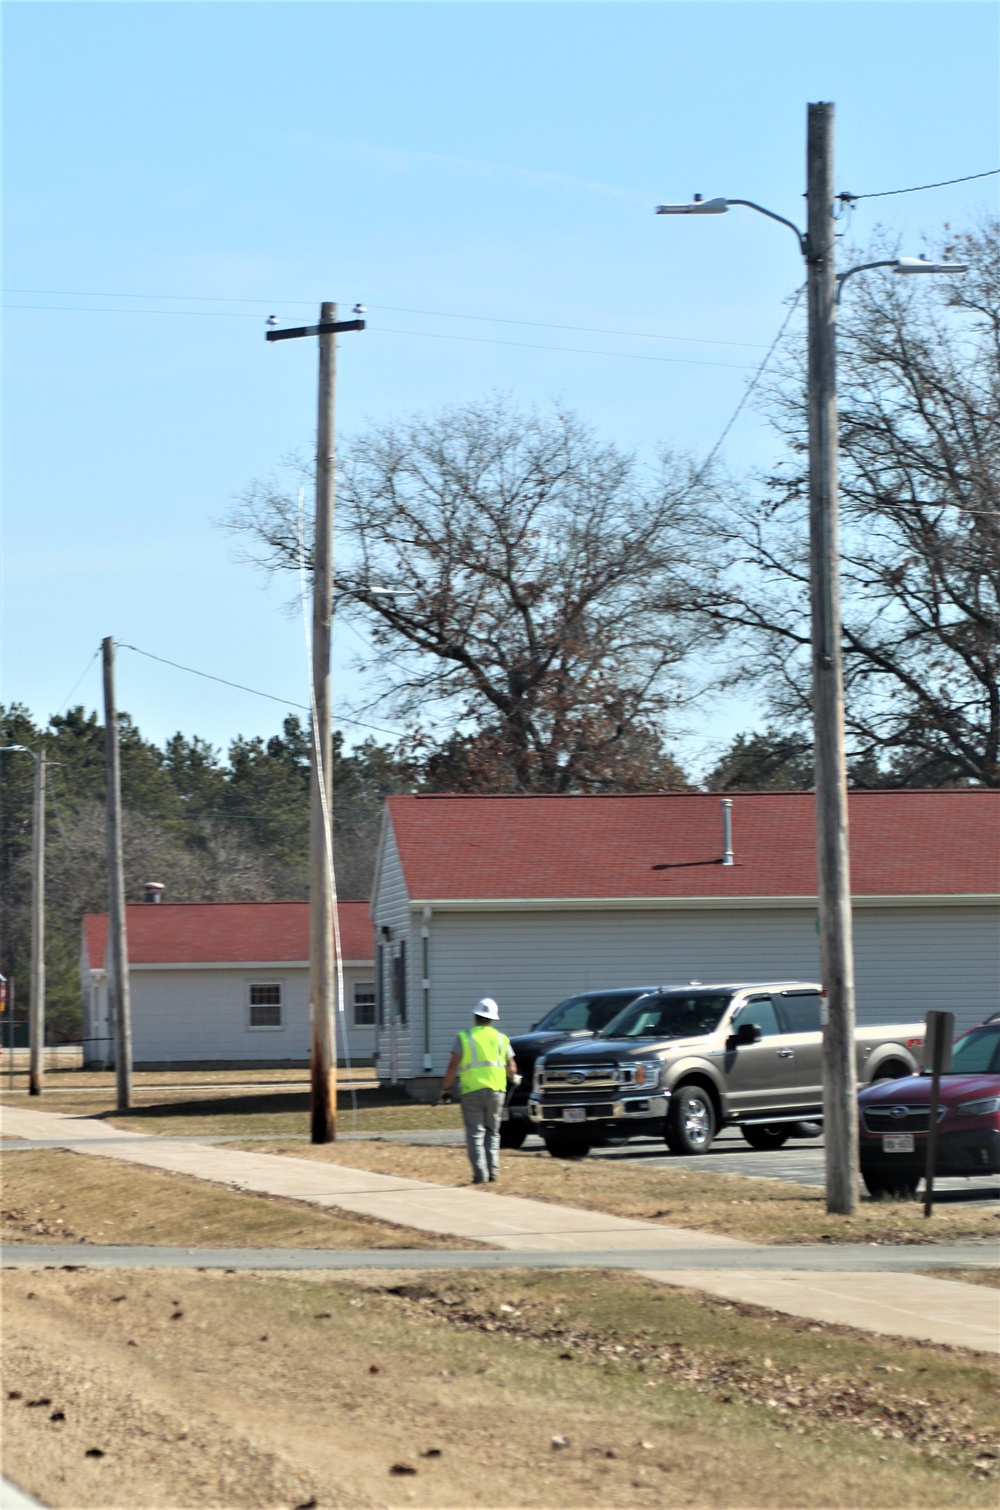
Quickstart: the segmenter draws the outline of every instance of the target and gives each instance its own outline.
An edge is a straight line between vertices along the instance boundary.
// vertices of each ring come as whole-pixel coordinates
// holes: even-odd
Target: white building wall
[[[420,914],[413,915],[391,822],[387,815],[383,834],[372,910],[376,952],[381,940],[384,946],[384,975],[383,986],[384,1020],[377,1039],[379,1078],[384,1081],[404,1080],[421,1073],[422,1055],[421,1020],[421,959]],[[393,1010],[393,961],[403,940],[407,943],[407,1022],[399,1022]],[[385,926],[391,931],[388,943],[383,942],[382,930]]]
[[[434,1074],[442,1074],[456,1031],[467,1024],[474,1004],[483,994],[495,997],[501,1006],[501,1024],[509,1035],[524,1031],[558,1001],[582,989],[720,980],[783,978],[820,979],[816,914],[811,908],[637,910],[433,912],[430,944],[431,1048]],[[913,1021],[933,1007],[956,1011],[958,1029],[972,1025],[1000,1006],[1000,913],[995,907],[856,908],[855,941],[859,1021],[868,1023]],[[414,932],[419,935],[420,914],[416,911]]]
[[[308,969],[302,965],[271,966],[175,967],[133,967],[130,973],[133,1053],[135,1063],[212,1061],[308,1061],[310,1053],[309,992]],[[343,1023],[337,1024],[337,1053],[341,1060],[349,1056],[353,1062],[370,1061],[374,1047],[374,1029],[353,1027],[353,985],[373,981],[373,970],[368,965],[344,967],[348,1053],[345,1057]],[[249,1027],[249,984],[276,982],[282,986],[282,1027],[275,1029]],[[114,1043],[108,1044],[108,1058],[114,1059]]]

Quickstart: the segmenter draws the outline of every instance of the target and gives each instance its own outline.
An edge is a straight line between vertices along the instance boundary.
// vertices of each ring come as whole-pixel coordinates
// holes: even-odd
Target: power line
[[[765,356],[754,373],[729,420],[696,476],[697,481],[701,480],[732,428],[756,387],[783,336],[801,300],[806,285],[802,285],[796,292],[784,319]]]
[[[719,338],[694,337],[602,327],[587,327],[559,322],[526,320],[516,318],[369,304],[368,310],[494,324],[499,323],[531,328],[573,331],[580,333],[618,336],[628,338],[763,349],[763,343],[724,340]],[[107,297],[119,299],[134,298],[177,302],[251,304],[258,310],[265,306],[313,307],[310,301],[256,298],[252,299],[221,296],[172,295],[97,291],[72,291],[43,289],[5,288],[4,294],[34,295],[56,297]],[[9,305],[8,308],[58,310],[67,306],[31,305]],[[196,311],[152,311],[136,310],[129,313],[201,313]],[[239,316],[245,318],[259,318],[257,313]],[[115,310],[101,309],[95,312],[119,312]]]
[[[644,354],[605,351],[585,348],[573,348],[507,340],[434,332],[407,331],[388,327],[370,326],[369,331],[374,334],[385,333],[416,337],[420,339],[438,339],[470,343],[487,344],[572,354],[585,354],[658,363],[696,365],[733,370],[749,370],[750,364],[736,364],[708,361],[691,358],[653,356]]]
[[[101,652],[101,648],[99,645],[88,661],[80,675],[69,692],[60,704],[54,717],[58,717],[62,712],[86,676],[97,657]]]
[[[264,692],[194,668],[189,667],[123,642],[118,642],[118,649],[128,649],[145,657],[194,675],[219,683],[286,706],[310,712],[309,706],[301,704],[289,699]],[[395,731],[338,714],[338,721],[395,737]]]
[[[925,191],[941,187],[962,183],[1000,174],[1000,169],[996,169],[939,182],[902,189],[857,195],[844,193],[835,196],[843,202],[853,203],[866,199],[881,197],[887,197]]]

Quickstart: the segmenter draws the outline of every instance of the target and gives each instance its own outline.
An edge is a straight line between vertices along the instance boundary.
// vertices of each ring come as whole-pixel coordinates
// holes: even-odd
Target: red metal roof
[[[733,794],[733,866],[722,866],[722,824],[719,794],[672,794],[629,796],[392,796],[387,802],[411,900],[547,898],[717,898],[816,895],[815,806],[813,793]],[[1000,890],[1000,792],[981,789],[853,792],[849,797],[852,890],[855,895],[933,895],[994,893]]]
[[[275,962],[308,959],[308,903],[299,901],[274,902],[130,904],[125,908],[129,959],[132,964],[176,963]],[[374,956],[373,932],[366,902],[339,902],[342,954],[345,959],[371,961]],[[108,916],[103,914],[85,914],[83,921],[85,945],[91,967],[100,968],[104,965]]]

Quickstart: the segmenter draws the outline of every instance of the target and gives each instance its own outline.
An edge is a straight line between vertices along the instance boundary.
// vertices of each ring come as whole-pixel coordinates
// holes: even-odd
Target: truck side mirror
[[[739,1025],[735,1034],[728,1035],[726,1042],[726,1052],[731,1052],[743,1046],[748,1046],[759,1042],[762,1037],[762,1030],[759,1025],[747,1022]]]

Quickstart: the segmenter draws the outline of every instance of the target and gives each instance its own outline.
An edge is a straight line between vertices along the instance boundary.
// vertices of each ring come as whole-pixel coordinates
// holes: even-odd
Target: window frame
[[[378,993],[376,987],[376,981],[355,981],[352,986],[352,1022],[354,1028],[364,1030],[373,1030],[377,1027],[378,1011]],[[370,1000],[362,1004],[372,1013],[369,1021],[358,1021],[358,996],[359,990],[370,994]]]
[[[253,1033],[283,1032],[286,1028],[284,983],[282,980],[260,978],[246,981],[245,1002],[245,1031]],[[278,1006],[279,1018],[278,1023],[253,1023],[252,1018],[253,1007],[272,1006]],[[252,997],[254,990],[261,988],[278,991],[278,999],[276,1003],[260,1002],[254,1003]]]

